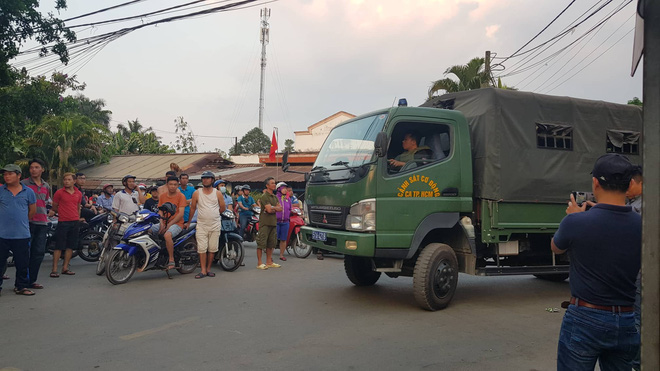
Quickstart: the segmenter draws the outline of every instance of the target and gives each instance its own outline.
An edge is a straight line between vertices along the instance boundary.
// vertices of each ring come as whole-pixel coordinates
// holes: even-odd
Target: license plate
[[[314,231],[312,231],[312,239],[318,241],[324,242],[327,241],[327,237],[326,232]]]

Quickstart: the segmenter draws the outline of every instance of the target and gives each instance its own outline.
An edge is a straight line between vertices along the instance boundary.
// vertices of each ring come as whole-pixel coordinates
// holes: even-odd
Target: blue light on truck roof
[[[402,98],[400,100],[399,98],[398,106],[401,107],[407,107],[407,99],[403,98]]]

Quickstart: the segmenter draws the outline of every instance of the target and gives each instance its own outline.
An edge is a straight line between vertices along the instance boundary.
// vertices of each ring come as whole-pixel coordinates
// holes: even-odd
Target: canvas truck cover
[[[491,88],[446,94],[428,101],[421,106],[459,110],[464,114],[470,127],[473,161],[474,197],[494,200],[530,202],[566,202],[571,191],[591,191],[591,170],[597,158],[609,152],[622,153],[634,163],[641,164],[642,126],[642,109],[636,106]]]

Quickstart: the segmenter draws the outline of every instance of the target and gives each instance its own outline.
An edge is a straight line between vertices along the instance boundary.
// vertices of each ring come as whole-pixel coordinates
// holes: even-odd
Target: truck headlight
[[[309,225],[310,223],[309,215],[308,211],[308,207],[306,202],[307,201],[303,202],[303,211],[302,209],[303,215],[303,219],[306,225]]]
[[[362,200],[352,205],[346,220],[346,224],[345,225],[347,230],[360,231],[376,231],[376,199],[368,199],[366,200]]]

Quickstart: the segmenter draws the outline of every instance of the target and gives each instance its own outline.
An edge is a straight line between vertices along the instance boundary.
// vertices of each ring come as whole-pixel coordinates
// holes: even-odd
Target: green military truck
[[[565,213],[566,203],[572,191],[591,191],[591,168],[599,156],[612,152],[628,155],[633,163],[641,163],[642,110],[634,106],[490,88],[477,90],[448,94],[430,100],[421,107],[398,106],[360,116],[335,127],[328,136],[308,177],[304,209],[306,224],[301,233],[304,242],[316,248],[343,254],[346,275],[353,284],[360,286],[374,285],[383,273],[391,277],[412,276],[415,299],[422,308],[429,310],[443,309],[451,302],[460,272],[475,275],[534,275],[543,279],[561,281],[569,277],[567,255],[556,256],[551,252],[550,241]],[[398,168],[391,167],[390,161],[403,152],[402,143],[411,134],[417,137],[418,147],[412,159]]]

